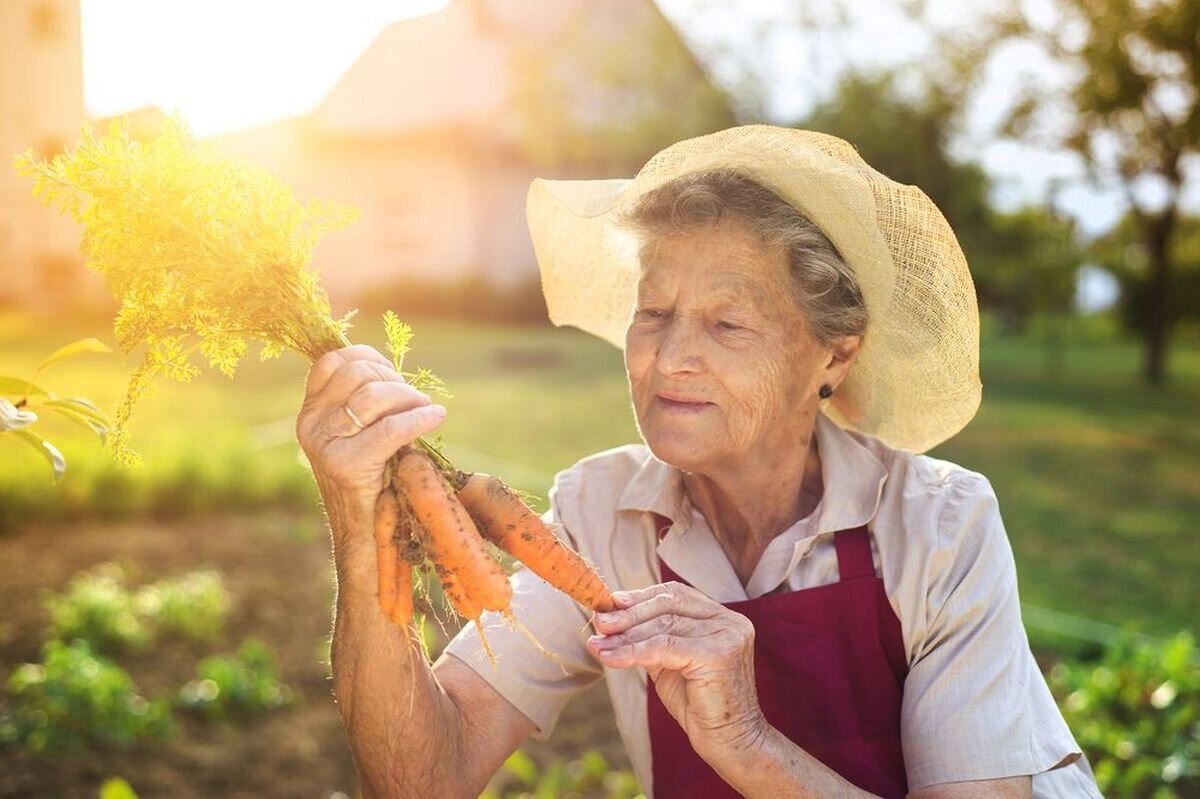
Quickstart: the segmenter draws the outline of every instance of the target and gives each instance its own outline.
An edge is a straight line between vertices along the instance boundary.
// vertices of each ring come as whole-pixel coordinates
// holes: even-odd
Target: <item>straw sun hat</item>
[[[713,169],[733,169],[771,189],[821,228],[855,273],[870,317],[858,359],[832,399],[823,403],[825,413],[839,425],[879,437],[892,447],[922,452],[956,434],[974,416],[982,396],[978,368],[978,313],[973,283],[963,254],[944,216],[920,189],[894,182],[866,164],[848,142],[821,133],[753,124],[679,142],[656,154],[633,179],[557,181],[534,179],[527,199],[527,215],[551,322],[579,327],[621,348],[633,308],[639,271],[638,242],[617,220],[640,196],[681,175]]]

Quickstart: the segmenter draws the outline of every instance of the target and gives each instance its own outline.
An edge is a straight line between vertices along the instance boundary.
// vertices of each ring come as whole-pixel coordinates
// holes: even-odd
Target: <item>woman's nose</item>
[[[693,324],[687,320],[676,317],[665,327],[656,356],[656,363],[659,371],[665,375],[699,371],[703,364],[699,338]]]

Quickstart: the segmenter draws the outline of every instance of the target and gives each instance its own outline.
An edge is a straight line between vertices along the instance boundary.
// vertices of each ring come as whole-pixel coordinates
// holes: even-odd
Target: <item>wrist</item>
[[[376,571],[376,545],[374,539],[374,506],[353,495],[348,495],[318,480],[318,488],[322,496],[324,509],[328,522],[339,595],[352,594],[374,595],[377,588]]]
[[[719,730],[712,731],[698,737],[692,743],[693,748],[704,760],[717,769],[723,763],[738,764],[738,769],[743,768],[748,758],[758,758],[768,746],[772,733],[776,732],[759,709],[755,712],[747,715],[745,719],[727,725]]]
[[[794,776],[795,759],[792,755],[794,746],[786,737],[766,721],[764,716],[761,723],[747,729],[739,740],[718,750],[711,749],[701,756],[726,782],[744,796],[778,795],[779,780]],[[805,792],[804,796],[813,795]]]

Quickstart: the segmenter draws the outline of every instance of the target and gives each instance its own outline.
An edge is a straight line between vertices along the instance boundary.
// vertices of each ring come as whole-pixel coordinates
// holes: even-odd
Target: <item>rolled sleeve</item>
[[[947,487],[947,497],[940,514],[938,546],[933,558],[926,607],[926,638],[906,677],[901,720],[903,747],[910,791],[938,783],[1032,775],[1072,763],[1081,753],[1052,697],[1029,648],[1021,618],[1015,564],[993,490],[984,477],[969,472]]]
[[[466,624],[447,646],[445,652],[468,665],[537,726],[534,738],[545,740],[551,733],[561,712],[571,697],[600,677],[603,671],[586,650],[589,619],[575,602],[527,569],[521,568],[509,578],[514,592],[510,608],[516,620],[524,629],[517,628],[499,613],[486,611],[480,619],[488,644],[496,656],[496,665],[491,664],[474,624]],[[557,523],[556,513],[553,508],[541,517],[571,545],[570,537]]]

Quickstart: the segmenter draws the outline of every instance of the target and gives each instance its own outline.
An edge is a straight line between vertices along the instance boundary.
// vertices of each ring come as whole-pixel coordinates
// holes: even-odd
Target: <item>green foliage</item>
[[[214,571],[208,570],[188,573],[179,578],[162,580],[139,589],[135,598],[135,606],[158,634],[176,634],[186,638],[212,641],[222,632],[229,612],[230,599],[220,574]]]
[[[49,634],[63,640],[82,639],[98,652],[112,653],[144,647],[162,634],[176,634],[187,638],[211,640],[222,631],[229,609],[229,598],[220,575],[212,571],[193,572],[178,578],[162,580],[133,592],[126,586],[124,572],[116,564],[106,563],[74,578],[62,594],[53,594],[46,599],[46,606],[50,616]]]
[[[501,768],[507,778],[502,792],[488,790],[481,795],[481,799],[554,799],[564,796],[593,796],[608,799],[631,799],[643,795],[632,772],[627,770],[611,770],[604,757],[598,751],[588,750],[577,759],[566,762],[559,760],[552,761],[543,768],[521,749],[510,755]]]
[[[108,353],[110,348],[94,338],[84,338],[59,348],[42,360],[28,380],[9,376],[0,376],[0,434],[11,433],[13,438],[25,442],[35,449],[51,466],[56,481],[66,470],[66,460],[58,448],[29,428],[39,421],[38,410],[44,410],[62,416],[90,430],[104,442],[111,426],[105,414],[89,399],[82,397],[60,398],[40,386],[37,381],[42,372],[51,365],[85,353]]]
[[[91,268],[104,275],[120,306],[113,330],[123,352],[145,347],[142,363],[131,376],[125,397],[118,410],[111,444],[120,463],[135,464],[139,458],[129,447],[127,425],[135,403],[149,393],[155,376],[188,383],[200,372],[189,358],[198,349],[211,366],[230,378],[252,340],[262,344],[261,358],[276,357],[287,347],[314,358],[347,342],[348,319],[333,320],[328,299],[309,265],[314,247],[327,233],[350,224],[358,213],[350,208],[317,203],[299,204],[288,187],[263,169],[221,157],[211,148],[197,144],[181,119],[171,116],[156,139],[146,143],[134,140],[125,121],[114,121],[105,135],[97,139],[90,126],[82,126],[82,141],[73,149],[41,162],[28,153],[16,160],[18,172],[34,180],[34,195],[70,214],[84,228],[83,249]]]
[[[384,328],[388,343],[386,348],[392,357],[394,369],[398,372],[402,371],[405,357],[410,350],[413,333],[411,326],[401,321],[393,311],[387,310],[383,316]]]
[[[114,564],[102,564],[90,572],[79,575],[70,582],[63,593],[50,595],[45,602],[50,618],[49,632],[50,637],[68,641],[76,639],[82,640],[97,652],[113,653],[130,648],[142,648],[152,640],[152,633],[132,594],[126,587],[122,570]]]
[[[1147,279],[1140,295],[1144,344],[1144,378],[1151,384],[1161,384],[1166,372],[1166,353],[1170,336],[1171,275],[1177,270],[1172,255],[1181,198],[1189,194],[1189,161],[1200,155],[1200,68],[1200,4],[1193,1],[1064,0],[1040,6],[1035,14],[1030,4],[1009,0],[987,21],[972,24],[982,34],[971,37],[970,45],[955,44],[960,55],[970,47],[979,66],[1014,38],[1054,65],[1037,78],[1027,77],[1003,127],[1006,134],[1029,139],[1042,147],[1060,147],[1077,155],[1087,166],[1091,179],[1101,186],[1114,185],[1123,190],[1139,240],[1146,243]],[[1141,191],[1150,184],[1156,189],[1150,193]]]
[[[1196,795],[1200,790],[1200,654],[1190,633],[1181,633],[1163,644],[1146,642],[1130,636],[1106,650],[1100,663],[1064,662],[1056,665],[1049,674],[1049,683],[1076,738],[1094,768],[1099,787],[1109,795],[1163,799]]]
[[[1143,335],[1150,326],[1148,297],[1152,278],[1147,243],[1134,217],[1127,215],[1116,228],[1093,243],[1090,249],[1090,256],[1111,271],[1118,279],[1121,289],[1118,307],[1125,330]],[[1167,322],[1176,330],[1182,325],[1200,326],[1200,241],[1200,216],[1180,216],[1170,247],[1170,257],[1173,268],[1165,310]]]
[[[411,347],[413,332],[411,326],[401,321],[393,311],[387,310],[384,314],[384,325],[388,351],[392,357],[394,369],[405,377],[414,388],[429,393],[435,393],[445,398],[452,398],[443,381],[427,368],[420,368],[415,372],[403,372],[404,359]]]
[[[243,642],[234,656],[211,656],[204,659],[198,667],[198,676],[184,685],[179,692],[176,703],[181,707],[214,719],[245,718],[290,705],[293,700],[292,689],[280,682],[275,658],[267,644],[249,638]]]
[[[163,738],[173,731],[166,703],[149,701],[137,693],[129,675],[117,665],[93,652],[86,642],[51,641],[44,645],[42,663],[21,665],[8,679],[11,701],[0,717],[0,743],[18,744],[36,752],[83,748],[98,745],[130,746],[141,740]]]

